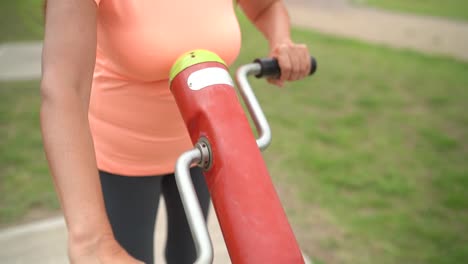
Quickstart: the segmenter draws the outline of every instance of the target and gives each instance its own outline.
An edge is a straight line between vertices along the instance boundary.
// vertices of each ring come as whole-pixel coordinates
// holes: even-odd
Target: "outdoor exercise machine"
[[[197,251],[197,263],[213,263],[213,251],[210,237],[191,179],[189,169],[196,164],[204,169],[205,179],[212,198],[213,204],[231,260],[235,264],[245,264],[275,263],[288,264],[305,263],[302,254],[274,187],[260,151],[266,149],[271,141],[271,133],[269,125],[247,79],[251,75],[258,77],[272,77],[281,75],[278,63],[275,59],[260,59],[239,68],[236,77],[239,91],[260,136],[256,139],[236,93],[234,84],[223,60],[214,53],[204,50],[195,50],[182,55],[173,65],[170,75],[170,87],[195,147],[181,155],[176,163],[175,174],[177,184]],[[310,74],[315,73],[317,66],[315,59],[311,58],[312,65]]]

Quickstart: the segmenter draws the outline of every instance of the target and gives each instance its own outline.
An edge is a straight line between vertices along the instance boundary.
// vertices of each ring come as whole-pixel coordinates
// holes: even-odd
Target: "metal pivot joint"
[[[205,137],[201,137],[195,146],[200,152],[201,154],[201,158],[198,164],[198,166],[202,168],[206,171],[210,170],[212,166],[212,155],[211,146],[207,138]]]

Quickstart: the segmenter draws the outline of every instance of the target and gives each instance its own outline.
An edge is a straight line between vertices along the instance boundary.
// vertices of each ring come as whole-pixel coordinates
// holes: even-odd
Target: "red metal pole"
[[[180,110],[193,143],[198,142],[201,137],[205,137],[211,146],[212,167],[204,173],[213,203],[232,262],[236,263],[305,263],[298,245],[270,178],[266,165],[257,146],[255,138],[236,94],[225,65],[217,56],[206,51],[195,51],[180,58],[171,74],[171,89]]]

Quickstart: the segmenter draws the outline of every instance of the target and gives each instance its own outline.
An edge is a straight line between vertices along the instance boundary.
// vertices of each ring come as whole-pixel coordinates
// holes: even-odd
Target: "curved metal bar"
[[[262,151],[266,149],[271,142],[272,135],[271,134],[271,130],[267,120],[256,98],[248,81],[247,77],[251,75],[257,75],[261,70],[260,64],[256,63],[252,63],[240,67],[237,71],[236,75],[236,79],[240,93],[248,109],[250,115],[255,125],[259,135],[259,137],[256,141],[258,146]]]
[[[213,260],[213,248],[206,224],[191,178],[189,169],[192,164],[201,160],[203,154],[197,147],[182,154],[176,162],[175,175],[176,182],[186,215],[195,244],[197,253],[197,258],[195,263],[200,264],[210,264]]]

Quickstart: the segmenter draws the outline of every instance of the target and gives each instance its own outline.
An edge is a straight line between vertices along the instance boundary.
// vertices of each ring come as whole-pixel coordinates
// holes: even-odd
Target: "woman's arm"
[[[41,123],[43,138],[46,154],[59,198],[64,212],[69,234],[69,255],[72,263],[135,263],[115,241],[105,210],[93,145],[88,122],[88,107],[94,67],[95,63],[96,41],[96,5],[93,0],[49,0],[46,12],[46,21],[43,54],[43,69],[41,87],[42,100],[41,109]]]
[[[271,80],[271,82],[281,86],[284,81],[298,80],[307,76],[310,70],[310,55],[306,45],[300,44],[296,44],[291,40],[290,31],[290,22],[288,13],[284,4],[281,0],[239,0],[239,4],[242,8],[247,16],[252,22],[263,34],[269,42],[270,50],[270,56],[275,57],[278,59],[282,74],[280,80]]]

